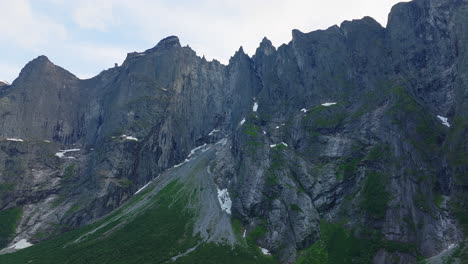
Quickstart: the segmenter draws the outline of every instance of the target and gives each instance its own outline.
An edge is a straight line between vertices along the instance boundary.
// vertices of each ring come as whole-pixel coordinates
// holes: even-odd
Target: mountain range
[[[276,47],[265,37],[253,56],[248,56],[241,47],[226,65],[200,57],[188,46],[182,47],[177,37],[169,36],[147,51],[129,53],[122,65],[107,69],[91,79],[82,80],[42,55],[28,63],[13,83],[0,82],[0,252],[0,263],[368,263],[466,263],[468,252],[465,241],[468,225],[468,0],[415,0],[393,6],[385,29],[370,16],[306,34],[294,29],[290,43]]]

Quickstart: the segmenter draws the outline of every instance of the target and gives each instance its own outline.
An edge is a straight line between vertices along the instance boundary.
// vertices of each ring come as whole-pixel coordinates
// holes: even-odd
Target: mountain
[[[0,234],[0,253],[14,253],[0,255],[0,263],[380,263],[414,263],[427,257],[429,263],[440,263],[442,256],[454,261],[466,259],[468,160],[468,0],[415,0],[393,6],[386,29],[369,16],[308,34],[293,29],[291,42],[276,48],[266,37],[251,58],[240,48],[226,65],[199,57],[188,47],[182,47],[175,36],[168,37],[147,51],[129,53],[121,66],[108,69],[91,79],[82,80],[41,56],[27,64],[13,84],[0,86]]]

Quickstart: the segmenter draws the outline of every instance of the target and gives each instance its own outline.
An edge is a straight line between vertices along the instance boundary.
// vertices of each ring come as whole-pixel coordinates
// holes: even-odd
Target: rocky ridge
[[[109,213],[129,200],[137,190],[169,169],[190,159],[191,149],[225,139],[227,143],[211,157],[207,185],[215,184],[219,190],[227,190],[232,201],[231,218],[239,220],[247,233],[263,230],[255,242],[286,264],[301,258],[297,250],[306,250],[321,238],[323,223],[341,223],[357,237],[370,240],[369,230],[378,235],[383,244],[373,252],[372,261],[376,263],[415,263],[418,257],[431,257],[462,241],[466,227],[467,119],[467,52],[468,2],[463,0],[416,0],[394,6],[385,29],[369,16],[308,34],[293,29],[291,42],[277,48],[265,37],[252,58],[240,48],[226,65],[200,58],[188,47],[182,47],[177,37],[168,37],[148,51],[129,53],[122,66],[108,69],[92,79],[82,80],[41,56],[28,63],[14,83],[0,87],[0,208],[4,213],[17,208],[21,211],[12,233],[0,240],[6,248],[23,239],[35,243],[92,222]],[[213,241],[222,241],[215,225],[208,230],[199,224],[196,232]],[[231,234],[226,239],[235,244]]]

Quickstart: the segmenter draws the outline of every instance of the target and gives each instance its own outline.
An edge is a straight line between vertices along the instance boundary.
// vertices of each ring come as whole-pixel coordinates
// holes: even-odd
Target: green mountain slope
[[[84,263],[127,263],[276,263],[272,256],[263,255],[250,236],[244,238],[238,233],[234,244],[219,242],[209,242],[212,237],[204,238],[194,232],[196,221],[203,217],[199,212],[203,211],[199,196],[214,194],[210,197],[217,203],[217,196],[208,189],[217,189],[214,185],[200,186],[205,183],[208,163],[215,153],[207,147],[206,152],[186,163],[182,166],[171,169],[160,176],[151,184],[132,198],[128,203],[110,215],[88,226],[66,233],[59,237],[16,252],[0,256],[0,263],[4,264],[11,263]],[[218,207],[215,213],[223,213],[228,220],[231,218]],[[211,236],[213,226],[206,225],[207,233]],[[227,230],[233,231],[230,222]]]

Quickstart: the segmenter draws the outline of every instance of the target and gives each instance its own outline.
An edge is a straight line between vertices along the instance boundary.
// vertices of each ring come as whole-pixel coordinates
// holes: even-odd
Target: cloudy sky
[[[253,53],[263,37],[267,36],[276,47],[291,40],[291,29],[298,29],[304,32],[327,28],[342,21],[371,16],[385,26],[391,6],[400,1],[394,0],[227,0],[36,0],[0,0],[0,79],[12,82],[26,63],[39,55],[47,55],[52,62],[65,68],[81,78],[89,78],[110,67],[116,62],[120,64],[128,52],[143,51],[156,45],[159,40],[169,35],[178,35],[182,45],[190,45],[200,56],[205,55],[207,59],[215,58],[225,64],[241,45],[248,54]]]

